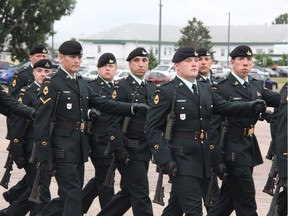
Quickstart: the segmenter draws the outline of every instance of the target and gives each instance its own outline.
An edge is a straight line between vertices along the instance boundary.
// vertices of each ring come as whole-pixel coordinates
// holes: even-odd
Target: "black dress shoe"
[[[2,195],[6,202],[9,202],[11,205],[11,200],[9,196],[9,192],[3,192],[3,194]],[[1,213],[0,215],[1,216]]]

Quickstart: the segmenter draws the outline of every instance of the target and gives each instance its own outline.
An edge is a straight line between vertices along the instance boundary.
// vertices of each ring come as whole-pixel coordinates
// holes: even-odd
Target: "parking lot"
[[[269,168],[270,170],[271,161],[264,159],[264,164],[257,166],[254,170],[254,177],[256,189],[256,199],[258,207],[258,216],[264,216],[267,214],[270,204],[272,197],[262,192],[268,176]],[[265,122],[258,122],[256,126],[256,135],[258,139],[262,153],[262,156],[265,157],[269,146],[270,140],[270,132],[269,125]],[[8,142],[5,138],[6,132],[6,118],[2,115],[0,115],[0,143],[1,141],[0,150],[0,178],[2,178],[4,171],[3,167],[7,156],[6,147],[7,149]],[[151,164],[149,171],[150,189],[150,196],[153,200],[158,175],[155,171],[156,169],[155,165]],[[18,169],[14,165],[14,169],[11,174],[11,179],[9,185],[10,187],[20,180],[23,175],[24,171]],[[94,174],[94,169],[92,164],[90,162],[86,163],[85,182],[87,182]],[[168,178],[165,175],[163,182],[165,196],[164,200],[166,205],[169,197],[170,185],[168,182]],[[100,208],[96,198],[89,211],[86,215],[91,216],[95,216],[99,212]],[[161,215],[161,213],[164,207],[157,204],[153,204],[154,215],[157,216]],[[53,197],[57,196],[57,185],[54,178],[51,185],[51,190]],[[2,209],[8,206],[8,203],[0,196],[0,208]],[[116,187],[116,191],[119,190],[119,175],[117,172],[115,185]],[[124,216],[131,216],[133,215],[130,209]],[[5,189],[2,187],[0,187],[0,192],[1,196]],[[203,210],[205,216],[205,210]],[[231,215],[235,215],[234,213]]]

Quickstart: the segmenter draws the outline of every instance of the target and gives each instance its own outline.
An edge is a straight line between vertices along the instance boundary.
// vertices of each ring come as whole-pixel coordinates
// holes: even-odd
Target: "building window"
[[[269,49],[268,52],[268,54],[273,54],[273,49]]]
[[[101,54],[101,46],[99,44],[97,47],[97,53],[100,54]]]
[[[225,49],[221,49],[221,56],[225,56]]]
[[[256,53],[258,54],[263,53],[263,49],[256,49]]]

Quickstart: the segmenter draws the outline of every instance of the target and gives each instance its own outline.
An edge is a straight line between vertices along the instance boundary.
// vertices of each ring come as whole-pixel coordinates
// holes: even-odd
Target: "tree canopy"
[[[177,47],[190,46],[194,48],[194,49],[205,48],[210,51],[212,47],[211,44],[211,40],[212,38],[209,33],[210,33],[208,29],[204,26],[202,21],[198,21],[195,17],[191,20],[188,20],[188,25],[179,31],[183,34],[179,40],[178,39]]]
[[[35,44],[40,43],[44,44],[48,37],[50,35],[54,34],[53,29],[53,25],[54,21],[59,20],[63,16],[71,14],[76,4],[76,0],[37,0],[39,1],[31,0],[0,0],[0,51],[6,51],[11,53],[12,60],[16,59],[20,61],[28,59],[28,53],[31,47]]]
[[[149,51],[148,55],[149,61],[149,68],[150,70],[156,67],[157,65],[157,59],[154,54],[153,51],[152,47]]]
[[[285,14],[282,14],[277,17],[276,17],[274,21],[272,21],[272,24],[288,24],[288,13],[283,13]]]

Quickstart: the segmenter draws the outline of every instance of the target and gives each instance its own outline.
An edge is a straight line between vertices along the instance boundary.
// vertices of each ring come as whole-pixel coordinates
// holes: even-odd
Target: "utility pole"
[[[51,45],[52,51],[51,49],[52,53],[51,51],[51,58],[53,63],[54,61],[54,55],[55,57],[54,52],[54,21],[52,24],[52,47]]]
[[[229,53],[230,55],[229,51],[230,39],[230,12],[228,12],[228,35],[227,50],[227,66],[229,66]]]
[[[162,15],[162,1],[160,0],[159,9],[160,7],[159,14],[159,39],[158,44],[159,42],[158,47],[158,64],[162,63],[161,62],[161,29],[162,23],[161,25],[162,21],[161,19]]]

